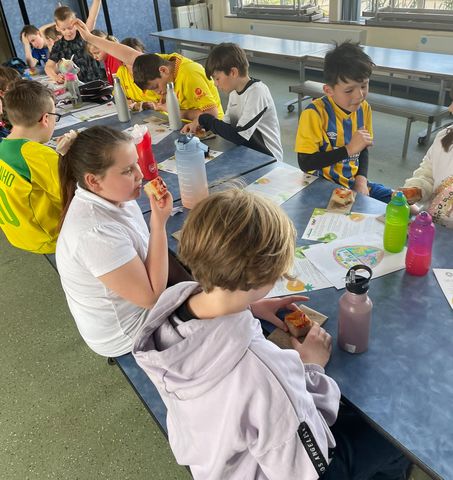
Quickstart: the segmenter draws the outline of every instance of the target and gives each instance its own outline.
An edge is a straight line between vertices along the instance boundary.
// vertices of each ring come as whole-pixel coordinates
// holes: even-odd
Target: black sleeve
[[[366,148],[360,153],[359,158],[359,165],[358,170],[356,175],[361,175],[367,178],[369,159],[369,153],[367,148]]]
[[[346,147],[340,147],[340,148],[326,152],[317,152],[312,154],[298,153],[298,162],[301,170],[306,172],[314,170],[320,170],[325,167],[332,165],[343,160],[348,157],[348,153]]]
[[[50,51],[49,59],[55,62],[56,64],[62,58],[63,58],[61,46],[61,42],[60,41],[56,41],[54,45],[51,52]]]
[[[239,145],[243,145],[247,143],[247,140],[239,134],[237,130],[231,125],[220,120],[216,118],[210,114],[201,114],[198,119],[200,126],[206,130],[209,130],[219,135],[229,141],[235,144]]]

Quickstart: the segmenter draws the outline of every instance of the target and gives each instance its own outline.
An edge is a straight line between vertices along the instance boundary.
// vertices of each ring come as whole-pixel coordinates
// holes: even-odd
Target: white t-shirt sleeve
[[[99,277],[108,273],[130,262],[138,253],[134,247],[132,240],[125,229],[120,225],[106,225],[98,226],[87,232],[79,241],[77,254],[80,263],[85,265],[89,272],[95,277]]]
[[[240,135],[247,140],[251,138],[264,114],[269,107],[269,103],[264,86],[262,83],[259,87],[251,88],[249,93],[247,91],[247,98],[244,98],[242,105],[242,111],[236,126]]]

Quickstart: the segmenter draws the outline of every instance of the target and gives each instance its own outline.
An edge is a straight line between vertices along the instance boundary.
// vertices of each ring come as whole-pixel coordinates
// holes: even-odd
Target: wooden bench
[[[426,136],[423,140],[429,141],[434,123],[439,121],[449,115],[449,111],[447,107],[422,102],[418,101],[375,93],[369,93],[366,99],[374,111],[385,113],[403,117],[407,119],[405,135],[402,154],[402,159],[406,158],[410,134],[411,126],[414,121],[423,121],[428,123],[428,127]],[[324,95],[322,82],[306,81],[301,84],[289,87],[289,91],[298,95],[298,99],[299,117],[302,110],[302,100],[310,98],[317,98]]]

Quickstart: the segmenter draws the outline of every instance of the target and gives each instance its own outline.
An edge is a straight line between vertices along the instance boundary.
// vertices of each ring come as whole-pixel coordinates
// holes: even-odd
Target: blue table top
[[[327,315],[329,319],[324,326],[332,336],[334,341],[333,353],[326,371],[337,381],[344,396],[373,424],[402,448],[421,466],[435,478],[453,478],[452,450],[453,440],[453,411],[449,405],[453,396],[453,350],[451,343],[453,328],[453,314],[431,270],[425,277],[414,277],[401,270],[372,280],[369,293],[374,305],[369,351],[359,355],[348,354],[337,347],[337,307],[339,298],[345,291],[332,288],[310,292],[307,305]],[[298,237],[302,234],[314,208],[326,206],[335,185],[320,178],[282,205],[298,229]],[[451,230],[437,226],[433,253],[432,268],[452,267],[453,262]],[[385,204],[358,194],[352,211],[381,214],[385,212]],[[178,243],[170,234],[181,228],[187,212],[170,218],[167,226],[170,248],[176,249]],[[249,183],[275,168],[275,163],[251,173],[244,178]],[[298,245],[314,243],[299,238]]]

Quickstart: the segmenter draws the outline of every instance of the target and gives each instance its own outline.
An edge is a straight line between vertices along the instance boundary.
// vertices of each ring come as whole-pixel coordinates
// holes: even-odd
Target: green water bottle
[[[410,208],[403,193],[398,191],[387,206],[386,211],[383,248],[392,253],[397,253],[402,251],[406,243],[409,219],[410,217]]]

